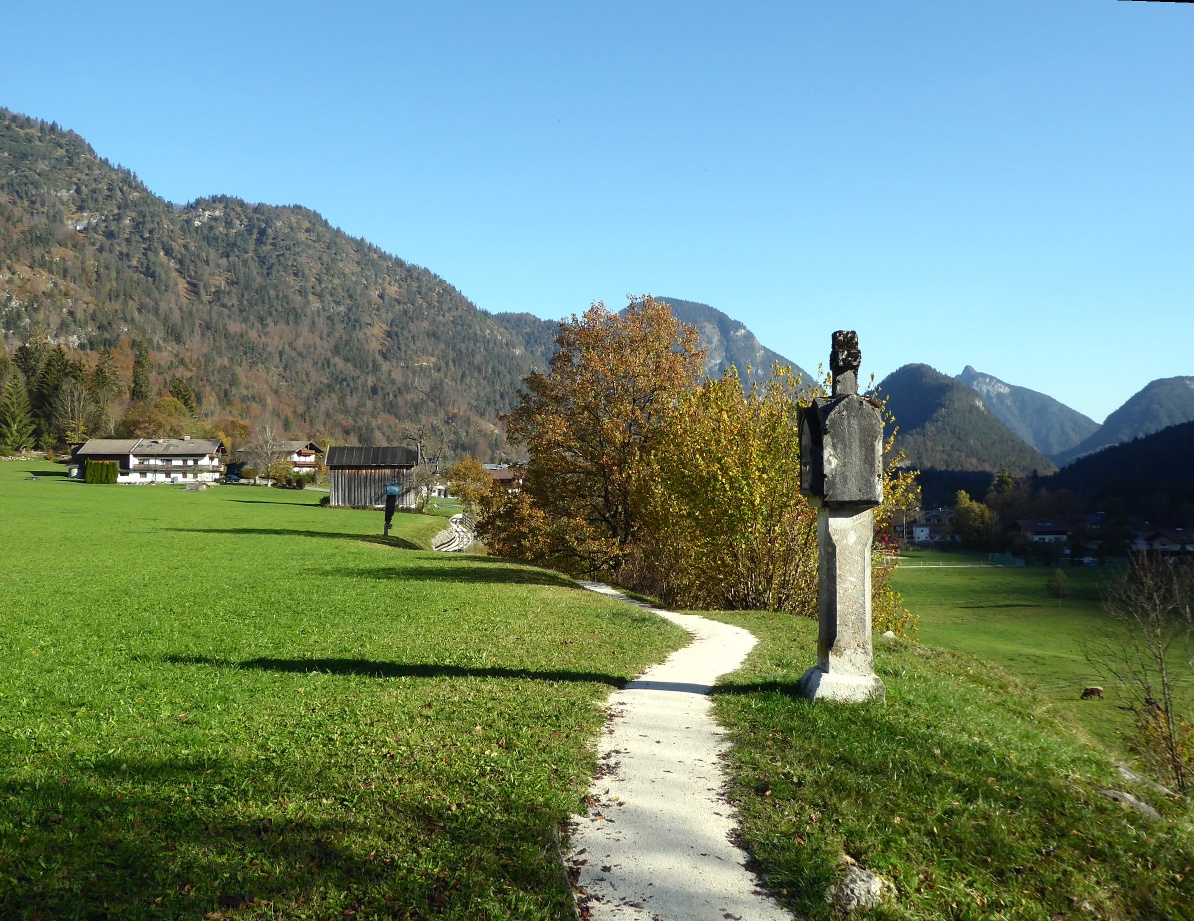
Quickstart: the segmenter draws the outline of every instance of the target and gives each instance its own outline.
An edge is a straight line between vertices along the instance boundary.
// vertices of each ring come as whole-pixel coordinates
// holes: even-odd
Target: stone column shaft
[[[873,509],[861,510],[819,507],[818,512],[819,573],[819,614],[818,665],[806,672],[801,683],[802,690],[809,698],[854,702],[884,698],[885,688],[873,670],[871,583],[871,551],[873,540]]]

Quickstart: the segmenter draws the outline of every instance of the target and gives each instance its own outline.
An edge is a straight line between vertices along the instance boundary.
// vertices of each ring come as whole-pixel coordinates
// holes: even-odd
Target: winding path
[[[598,745],[599,771],[590,789],[588,814],[573,818],[570,850],[565,859],[572,872],[580,916],[598,921],[787,921],[793,917],[761,893],[756,879],[745,867],[746,854],[730,842],[736,822],[724,793],[725,779],[721,760],[727,748],[723,730],[712,720],[709,693],[717,677],[738,668],[756,641],[748,631],[693,615],[685,615],[640,605],[682,627],[693,636],[693,642],[609,697],[610,716]],[[589,589],[638,604],[601,583],[580,583]]]

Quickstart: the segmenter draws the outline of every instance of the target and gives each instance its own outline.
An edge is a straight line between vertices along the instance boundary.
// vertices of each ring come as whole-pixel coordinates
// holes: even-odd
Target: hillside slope
[[[1057,461],[1063,466],[1078,458],[1104,448],[1157,432],[1171,426],[1194,420],[1194,377],[1180,376],[1154,380],[1130,398],[1118,409],[1109,415],[1100,429],[1069,450],[1059,455]]]
[[[991,375],[982,373],[967,365],[957,380],[973,389],[981,395],[986,406],[1019,437],[1045,455],[1053,457],[1072,448],[1095,433],[1101,427],[1095,421],[1049,396],[1029,389],[1007,383]]]
[[[1141,516],[1158,525],[1194,527],[1194,421],[1171,426],[1146,436],[1106,448],[1077,459],[1051,477],[1047,485],[1052,489],[1068,489],[1085,499],[1096,502],[1112,497],[1127,513]]]
[[[368,443],[401,441],[406,427],[432,419],[446,419],[448,447],[491,455],[503,442],[494,416],[511,405],[520,379],[542,363],[513,331],[473,305],[443,279],[332,227],[319,215],[304,208],[251,205],[231,197],[207,198],[177,209],[148,190],[133,173],[104,162],[77,134],[0,109],[0,335],[9,348],[37,334],[87,355],[104,348],[117,349],[127,367],[132,338],[149,339],[158,388],[175,376],[188,380],[203,402],[248,418],[270,411],[293,433]]]
[[[706,374],[713,377],[720,376],[730,365],[734,365],[744,383],[749,380],[762,381],[768,378],[774,363],[789,366],[807,381],[813,380],[809,374],[789,359],[762,345],[754,334],[743,323],[706,304],[686,300],[662,297],[671,306],[673,314],[682,321],[697,328],[702,348],[707,348]]]
[[[967,386],[923,364],[911,364],[901,368],[886,377],[878,386],[879,395],[888,397],[887,410],[893,414],[899,429],[897,447],[904,451],[910,464],[916,467],[963,471],[997,471],[1005,468],[1016,474],[1045,473],[1056,469],[1049,460],[1013,432],[988,409],[981,398]]]

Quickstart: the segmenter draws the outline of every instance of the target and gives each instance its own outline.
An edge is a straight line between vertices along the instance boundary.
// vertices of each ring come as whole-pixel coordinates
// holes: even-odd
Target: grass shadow
[[[735,684],[719,684],[714,686],[711,692],[712,696],[748,696],[758,694],[777,694],[794,699],[806,699],[800,690],[799,682],[793,681],[770,681]]]
[[[511,565],[500,566],[479,562],[484,558],[445,554],[442,563],[366,569],[333,569],[321,571],[321,575],[387,581],[394,580],[486,584],[517,584],[538,585],[581,590],[573,580],[555,572]]]
[[[357,533],[323,531],[298,528],[171,528],[166,530],[183,533],[209,533],[235,535],[278,535],[294,537],[310,537],[326,539],[343,539],[409,550],[421,550],[425,549],[410,541],[399,537],[376,535],[365,535]],[[289,505],[289,503],[276,503]]]
[[[28,470],[25,472],[31,476],[36,476],[40,478],[47,478],[51,477],[58,478],[67,478],[68,474],[66,470],[56,470],[41,468],[42,469]]]
[[[456,666],[437,663],[402,663],[350,658],[289,658],[261,657],[240,661],[235,661],[215,656],[174,654],[162,657],[161,661],[167,664],[304,674],[316,673],[355,677],[382,678],[455,678],[526,679],[559,682],[579,682],[603,684],[620,689],[626,685],[625,678],[601,673],[564,670],[541,670],[517,668]]]
[[[322,508],[317,500],[311,503],[299,502],[291,502],[269,499],[232,499],[228,501],[240,504],[249,504],[253,505],[270,504],[280,505],[295,508],[304,508],[311,509]]]

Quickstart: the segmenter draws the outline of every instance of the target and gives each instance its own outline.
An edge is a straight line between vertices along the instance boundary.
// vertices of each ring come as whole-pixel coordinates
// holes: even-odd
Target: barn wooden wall
[[[379,508],[384,506],[386,486],[391,483],[402,483],[405,488],[398,498],[398,508],[414,508],[416,504],[415,490],[408,485],[409,468],[334,468],[329,471],[330,489],[330,505],[336,507]]]

